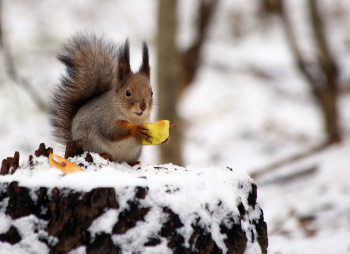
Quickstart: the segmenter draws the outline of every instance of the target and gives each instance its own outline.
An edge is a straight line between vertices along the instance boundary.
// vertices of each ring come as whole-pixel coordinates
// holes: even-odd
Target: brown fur
[[[147,138],[147,132],[140,125],[149,120],[149,116],[153,103],[150,82],[150,70],[147,44],[143,43],[143,60],[138,73],[133,73],[130,68],[129,43],[127,39],[124,44],[118,47],[113,43],[93,34],[81,33],[70,38],[58,55],[58,59],[66,65],[66,74],[61,77],[60,82],[54,90],[50,112],[52,125],[54,129],[54,134],[60,143],[64,144],[68,141],[74,139],[82,139],[84,148],[94,152],[118,155],[118,151],[106,151],[107,147],[117,147],[109,142],[115,142],[130,138],[140,140],[142,136]],[[121,157],[113,159],[123,160]],[[136,114],[142,112],[141,116]],[[127,96],[128,92],[132,95]]]
[[[88,101],[112,89],[113,84],[117,82],[117,77],[115,72],[117,68],[117,50],[114,44],[107,42],[93,34],[77,34],[69,39],[57,56],[58,59],[66,65],[67,74],[62,76],[59,84],[54,91],[52,100],[50,113],[51,117],[51,123],[54,128],[54,134],[60,143],[65,144],[67,141],[72,139],[71,129],[72,119],[80,108]]]

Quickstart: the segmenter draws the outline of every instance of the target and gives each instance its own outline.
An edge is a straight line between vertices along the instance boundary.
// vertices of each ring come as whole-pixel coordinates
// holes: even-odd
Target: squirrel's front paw
[[[136,139],[140,144],[144,138],[145,141],[146,139],[146,141],[151,143],[151,137],[152,137],[149,132],[149,130],[142,125],[137,125],[135,131],[135,135],[134,135]]]

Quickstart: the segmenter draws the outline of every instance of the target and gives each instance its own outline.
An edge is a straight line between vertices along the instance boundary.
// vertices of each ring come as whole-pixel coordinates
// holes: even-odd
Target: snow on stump
[[[66,174],[55,168],[50,168],[47,156],[50,150],[41,146],[41,152],[36,151],[36,156],[30,156],[29,162],[18,163],[19,155],[13,160],[3,162],[4,167],[0,176],[0,253],[158,253],[266,253],[268,244],[266,224],[263,217],[263,212],[257,204],[257,187],[246,173],[230,169],[181,167],[170,164],[157,166],[142,164],[132,167],[128,165],[108,161],[95,154],[86,153],[69,159],[86,171]]]

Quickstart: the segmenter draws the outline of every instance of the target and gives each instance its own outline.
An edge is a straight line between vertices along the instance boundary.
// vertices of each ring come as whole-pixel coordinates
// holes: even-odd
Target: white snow
[[[204,47],[204,63],[191,87],[183,95],[178,110],[184,121],[184,164],[200,168],[229,166],[235,170],[243,170],[249,173],[278,159],[308,148],[324,139],[322,119],[308,85],[295,66],[282,28],[277,17],[270,19],[266,27],[262,26],[257,9],[260,1],[221,0]],[[269,231],[269,253],[291,253],[295,254],[314,253],[350,253],[350,158],[350,96],[347,88],[340,94],[339,109],[344,140],[341,145],[334,146],[318,154],[283,168],[258,180],[258,200],[263,210]],[[53,85],[64,68],[54,57],[59,47],[66,38],[78,30],[88,28],[104,31],[117,39],[130,38],[132,63],[136,69],[139,63],[141,40],[146,39],[150,45],[151,66],[155,66],[156,51],[155,39],[157,28],[156,21],[157,1],[132,0],[127,3],[104,1],[76,1],[69,3],[53,0],[41,4],[20,0],[16,1],[4,0],[3,5],[4,34],[14,56],[16,66],[22,75],[28,78],[35,86],[36,91],[47,100]],[[37,148],[40,142],[44,142],[58,153],[63,150],[53,141],[46,116],[36,108],[27,93],[10,81],[4,68],[0,68],[0,159],[13,155],[14,151],[20,151],[22,162]],[[327,37],[339,65],[342,87],[348,87],[350,75],[349,40],[350,5],[347,1],[321,0],[321,8],[327,28]],[[301,42],[303,55],[311,60],[315,49],[310,28],[307,24],[308,20],[305,0],[292,0],[287,2]],[[182,0],[178,14],[180,18],[178,44],[184,50],[193,40],[194,31],[192,23],[197,1]],[[42,183],[53,184],[58,176],[61,185],[72,183],[74,176],[62,176],[59,171],[42,169],[35,172],[22,172],[23,176],[34,174]],[[279,183],[277,179],[312,166],[318,167],[315,173],[295,180]],[[157,164],[156,148],[147,147],[142,158],[143,163]],[[315,234],[307,236],[298,219],[306,216],[316,217],[306,227],[315,230]],[[107,185],[111,182],[89,172],[85,180]],[[241,36],[237,35],[235,29],[237,17],[241,17]],[[144,181],[126,173],[125,182]],[[107,167],[101,174],[113,176],[113,170]],[[96,226],[96,230],[108,230],[102,223]],[[9,224],[0,222],[0,230],[6,230]],[[5,243],[1,248],[5,253],[11,247]],[[80,182],[80,189],[89,188],[87,184]],[[155,68],[152,67],[152,78],[155,85]],[[78,248],[75,253],[84,253],[84,248]],[[3,67],[4,59],[1,55],[0,62]],[[123,174],[122,166],[116,170]]]
[[[50,240],[48,241],[52,243],[56,241],[51,235],[50,238],[44,230],[47,224],[47,222],[39,220],[36,216],[32,215],[31,215],[13,220],[9,217],[8,218],[7,223],[10,223],[15,226],[18,230],[21,237],[21,241],[17,244],[11,245],[5,242],[0,242],[0,253],[32,253],[45,254],[49,253],[49,249],[43,242],[39,241],[39,236]]]
[[[117,209],[108,209],[105,213],[98,218],[93,221],[89,229],[89,231],[92,235],[93,237],[97,234],[95,233],[103,232],[111,234],[112,232],[113,226],[117,221],[119,213]]]
[[[240,201],[246,207],[248,212],[245,216],[242,228],[246,233],[249,240],[256,239],[257,235],[252,236],[249,230],[253,230],[251,222],[260,218],[261,214],[259,207],[251,208],[247,200],[252,187],[252,179],[243,171],[226,168],[207,168],[181,167],[170,164],[165,165],[153,166],[144,163],[131,167],[125,163],[121,164],[108,161],[93,153],[94,163],[102,166],[102,168],[83,162],[89,167],[84,171],[66,175],[58,169],[49,167],[48,158],[40,157],[33,160],[35,168],[31,169],[28,163],[22,163],[21,167],[13,174],[0,177],[0,183],[18,182],[19,186],[30,187],[34,190],[40,187],[46,187],[51,190],[55,187],[72,189],[78,191],[88,191],[98,187],[110,187],[115,188],[119,209],[109,209],[92,223],[89,230],[93,237],[97,234],[103,232],[111,234],[113,225],[118,221],[119,213],[127,208],[129,203],[135,197],[135,186],[147,187],[148,191],[145,199],[140,201],[141,207],[152,208],[143,221],[138,222],[137,226],[120,235],[112,235],[113,240],[126,254],[139,251],[144,252],[140,248],[146,240],[159,232],[162,222],[166,221],[168,215],[162,211],[165,206],[178,215],[184,226],[179,229],[187,244],[193,232],[193,225],[197,218],[201,218],[200,223],[202,227],[211,229],[213,239],[219,247],[225,251],[226,247],[223,241],[223,236],[220,232],[220,225],[227,216],[239,218],[238,205]],[[4,225],[0,230],[5,233],[11,224],[19,228],[20,235],[25,238],[13,247],[27,249],[28,242],[34,242],[33,246],[28,251],[32,248],[40,248],[41,243],[37,239],[39,234],[30,234],[35,226],[42,230],[44,224],[33,215],[14,220],[0,214]],[[159,253],[167,246],[164,242],[159,245],[146,248]],[[78,165],[86,155],[71,160]],[[47,249],[43,248],[41,253],[47,253]],[[253,249],[258,247],[251,244]],[[0,201],[0,207],[4,207]]]
[[[5,233],[6,233],[11,226],[10,220],[9,216],[8,216],[2,211],[1,210],[0,217],[0,234]]]

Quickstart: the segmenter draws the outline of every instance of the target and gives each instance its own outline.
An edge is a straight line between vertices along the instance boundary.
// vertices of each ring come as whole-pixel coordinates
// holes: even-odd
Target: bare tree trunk
[[[198,2],[198,13],[197,20],[194,22],[196,27],[196,37],[193,43],[188,49],[183,52],[179,52],[175,45],[177,24],[176,11],[177,0],[159,0],[158,29],[158,36],[157,40],[158,52],[158,64],[157,68],[159,111],[159,119],[169,119],[179,127],[171,130],[171,140],[168,145],[161,147],[161,163],[167,163],[182,164],[181,157],[181,145],[182,141],[181,130],[181,119],[177,116],[176,109],[177,101],[181,95],[181,91],[190,85],[196,75],[198,69],[201,64],[201,50],[205,40],[211,18],[215,11],[219,0],[202,0]]]
[[[308,0],[309,6],[309,12],[311,19],[311,23],[318,51],[317,63],[308,63],[301,51],[297,39],[294,28],[283,0],[275,0],[276,4],[275,7],[280,13],[289,43],[299,70],[304,76],[310,86],[314,96],[319,105],[319,109],[323,115],[325,130],[328,139],[311,148],[306,151],[301,152],[275,162],[265,167],[253,171],[250,175],[254,178],[260,177],[262,175],[273,171],[287,164],[300,160],[325,149],[331,144],[341,141],[341,134],[339,126],[337,103],[339,85],[337,67],[335,61],[332,56],[324,34],[324,29],[316,4],[316,0]]]
[[[338,76],[337,67],[330,50],[324,34],[324,29],[316,4],[316,0],[309,0],[309,10],[312,28],[318,51],[316,68],[317,66],[317,71],[310,69],[310,65],[306,60],[300,51],[297,39],[297,36],[294,31],[293,25],[288,15],[288,12],[284,4],[284,0],[280,0],[281,7],[280,11],[290,45],[299,69],[306,79],[311,87],[313,94],[319,105],[320,110],[323,115],[325,130],[327,137],[329,143],[341,142],[341,135],[339,126],[337,105],[338,91]]]
[[[339,128],[338,117],[337,103],[338,93],[338,69],[335,61],[330,51],[329,46],[325,37],[325,30],[319,12],[317,8],[316,0],[309,0],[309,8],[311,20],[314,36],[316,40],[318,47],[320,55],[318,58],[319,66],[323,73],[326,78],[325,83],[318,90],[316,96],[318,99],[324,115],[325,127],[328,137],[330,143],[337,142],[341,142],[341,137]]]
[[[168,119],[172,124],[176,124],[177,127],[171,129],[171,139],[168,144],[160,146],[161,163],[171,163],[179,165],[182,165],[181,156],[181,143],[182,139],[181,130],[182,125],[176,111],[177,100],[179,95],[179,90],[181,78],[180,56],[175,44],[176,39],[177,25],[176,9],[177,1],[175,0],[158,0],[158,27],[157,46],[158,50],[157,67],[158,95],[158,104],[159,102],[158,113],[159,119]]]

